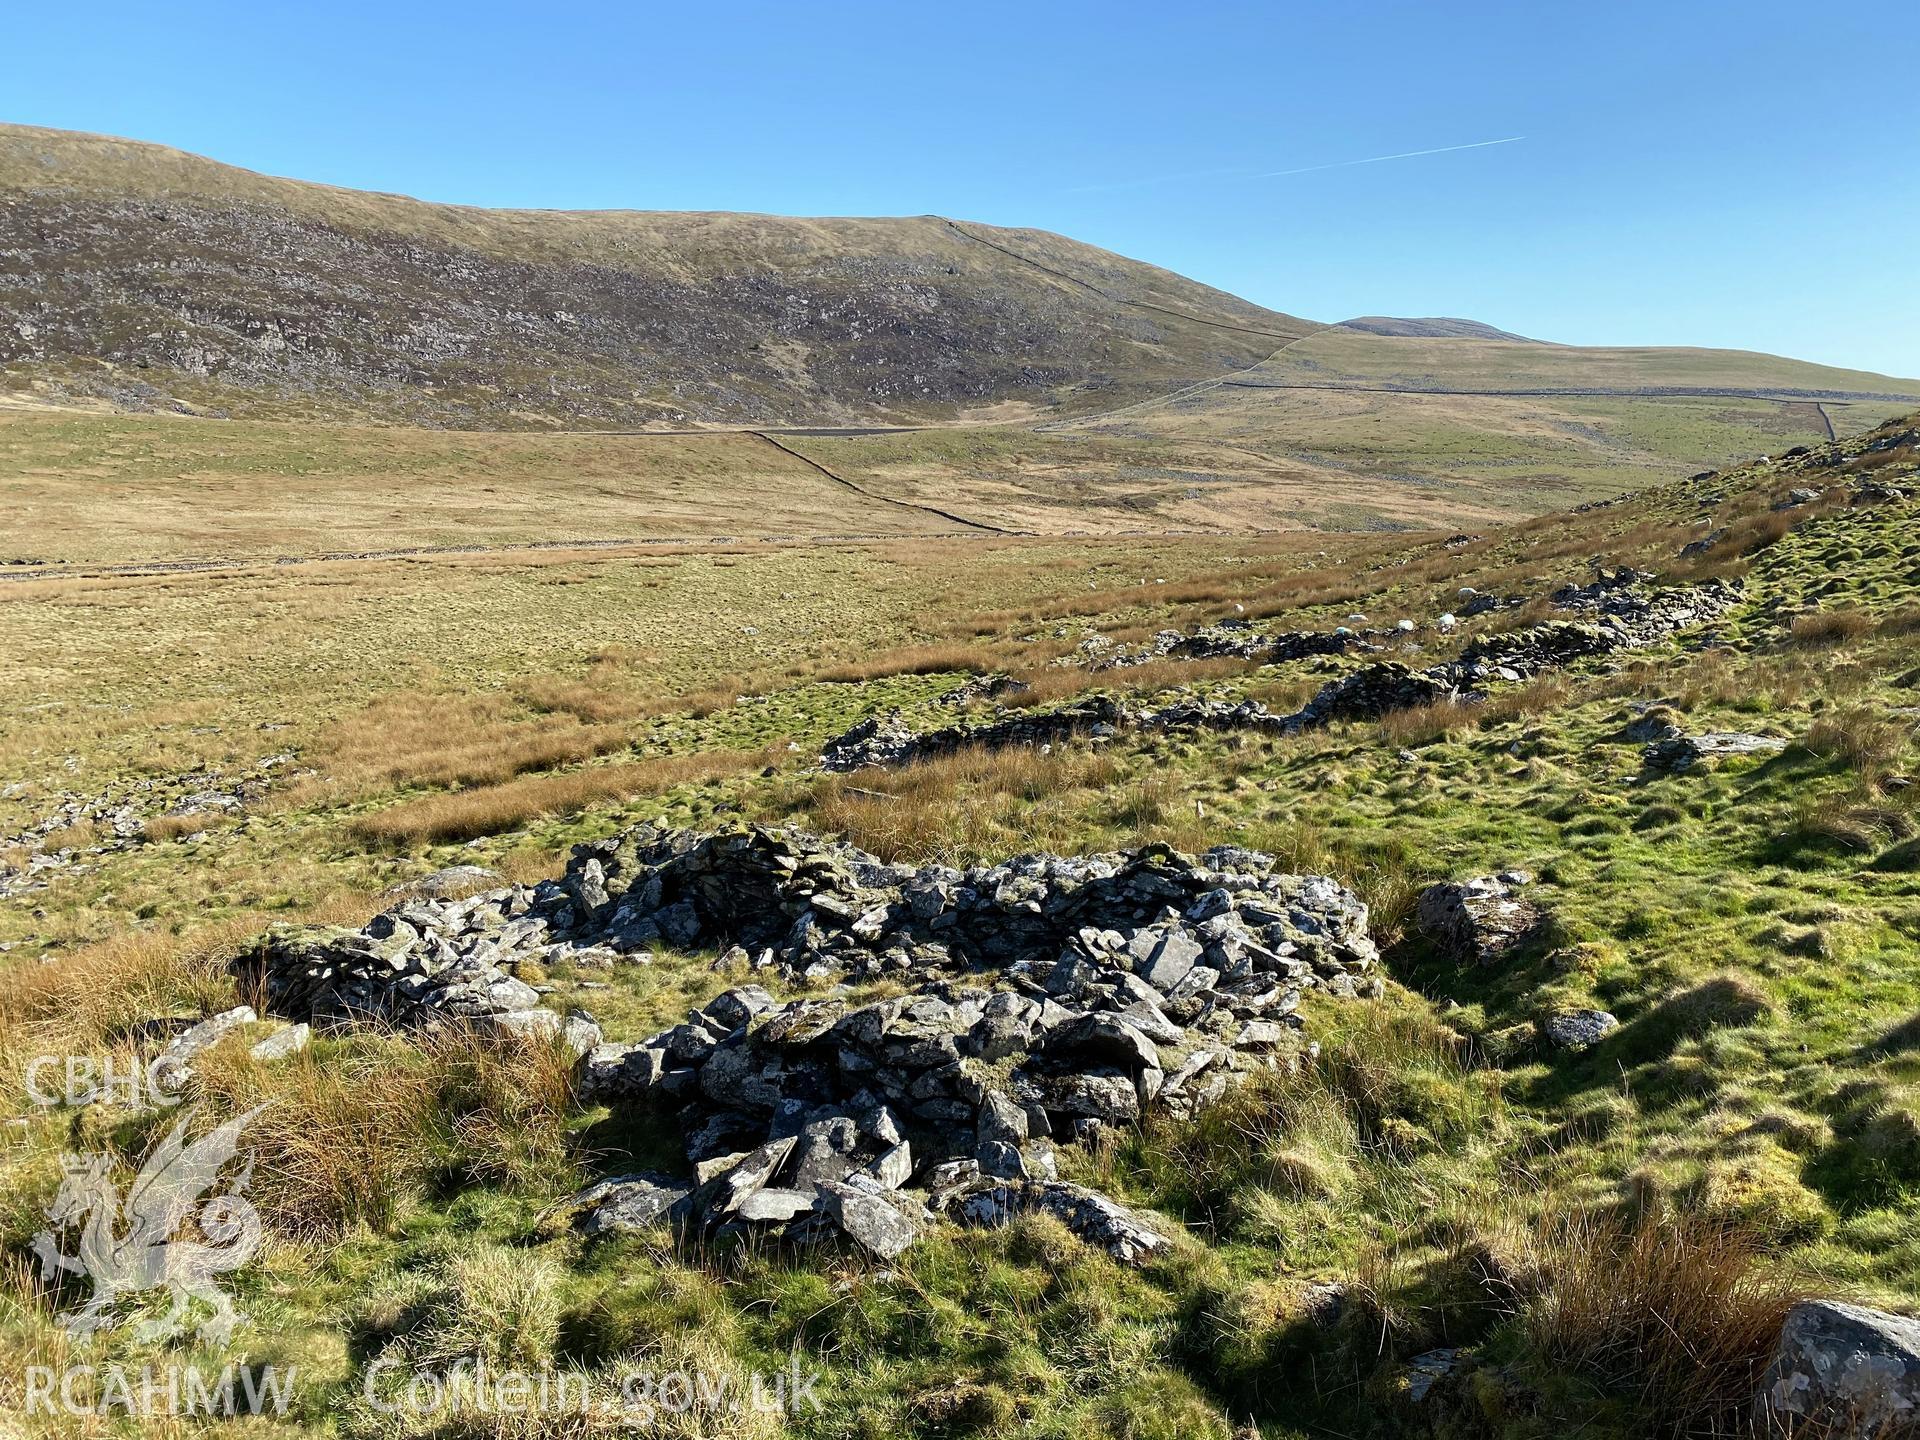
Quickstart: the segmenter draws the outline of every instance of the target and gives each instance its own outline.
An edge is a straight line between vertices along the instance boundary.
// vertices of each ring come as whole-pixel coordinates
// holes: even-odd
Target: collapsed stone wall
[[[819,761],[822,770],[844,773],[872,766],[897,766],[966,749],[1048,745],[1071,737],[1103,738],[1124,729],[1164,730],[1236,729],[1285,735],[1343,720],[1368,719],[1427,704],[1479,698],[1475,686],[1495,680],[1519,681],[1582,658],[1647,646],[1726,614],[1742,599],[1739,587],[1718,579],[1698,585],[1652,589],[1643,571],[1604,571],[1591,585],[1556,590],[1552,603],[1584,616],[1473,639],[1456,659],[1419,670],[1396,660],[1375,660],[1323,686],[1298,712],[1278,716],[1259,703],[1184,698],[1161,707],[1133,706],[1111,696],[1096,696],[1053,711],[1027,713],[996,721],[916,732],[897,712],[864,720],[825,746]],[[1327,646],[1343,649],[1362,638],[1327,631]],[[1258,654],[1255,642],[1232,640],[1246,649],[1192,652]],[[1289,645],[1304,639],[1298,634],[1272,638]],[[1335,648],[1307,649],[1302,654],[1335,653]]]
[[[1057,1182],[1053,1149],[1158,1112],[1189,1115],[1249,1070],[1295,1063],[1304,1049],[1298,1003],[1308,989],[1354,998],[1379,992],[1365,905],[1330,878],[1285,874],[1263,853],[1223,846],[1193,858],[1163,847],[1089,856],[1033,855],[965,869],[897,866],[795,830],[748,826],[713,833],[645,826],[576,849],[563,878],[457,900],[407,899],[360,929],[275,930],[235,971],[274,1011],[315,1024],[480,1025],[559,1036],[583,1053],[580,1086],[589,1099],[662,1108],[680,1123],[694,1177],[627,1176],[578,1197],[580,1224],[593,1233],[667,1220],[706,1229],[752,1226],[800,1239],[838,1233],[885,1255],[918,1234],[936,1209],[989,1223],[1028,1208],[1047,1208],[1131,1259],[1151,1254],[1165,1239],[1120,1206]],[[664,1032],[636,1043],[604,1043],[589,1019],[541,1009],[537,991],[508,973],[519,960],[618,963],[659,945],[728,947],[724,958],[789,983],[891,979],[904,991],[860,1005],[843,993],[780,1002],[758,985],[734,987]]]
[[[1394,638],[1393,632],[1355,632],[1343,626],[1333,631],[1256,632],[1247,620],[1233,619],[1189,631],[1162,630],[1143,645],[1129,649],[1110,648],[1110,641],[1088,654],[1088,668],[1096,671],[1137,666],[1163,659],[1203,659],[1236,658],[1270,664],[1320,656],[1341,654],[1351,649],[1377,649],[1376,640]]]

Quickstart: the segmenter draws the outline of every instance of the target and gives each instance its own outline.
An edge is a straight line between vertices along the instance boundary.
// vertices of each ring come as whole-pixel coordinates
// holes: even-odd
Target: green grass
[[[1192,1125],[1158,1124],[1066,1161],[1071,1176],[1163,1215],[1182,1237],[1172,1254],[1134,1274],[1042,1221],[990,1235],[949,1231],[884,1268],[846,1256],[696,1251],[661,1233],[588,1249],[541,1218],[582,1177],[674,1161],[678,1138],[655,1120],[547,1107],[473,1062],[373,1039],[322,1041],[302,1082],[345,1115],[355,1067],[382,1066],[421,1158],[323,1242],[293,1227],[240,1281],[256,1359],[298,1360],[314,1378],[297,1419],[309,1434],[406,1435],[360,1402],[360,1381],[378,1356],[513,1355],[615,1383],[623,1365],[699,1361],[736,1373],[818,1364],[826,1412],[795,1423],[799,1435],[1159,1436],[1454,1433],[1522,1437],[1696,1432],[1724,1421],[1785,1298],[1806,1288],[1910,1310],[1920,1303],[1920,879],[1916,725],[1912,598],[1920,579],[1914,505],[1803,507],[1769,544],[1710,560],[1747,587],[1710,648],[1681,642],[1495,693],[1465,724],[1399,739],[1363,724],[1289,738],[1124,736],[1104,749],[831,781],[801,773],[820,741],[879,708],[936,724],[962,668],[1044,667],[1090,632],[1140,634],[1246,609],[1280,627],[1411,617],[1428,659],[1513,615],[1433,631],[1462,585],[1537,596],[1605,557],[1674,574],[1706,491],[1736,525],[1806,477],[1774,467],[1651,492],[1632,504],[1499,529],[1464,547],[1387,537],[1329,547],[1268,540],[924,542],[479,565],[449,562],[77,584],[0,604],[7,681],[30,698],[0,747],[10,826],[31,817],[49,792],[294,746],[317,772],[246,820],[113,856],[5,911],[8,1045],[213,1001],[219,956],[269,919],[363,908],[392,879],[458,860],[550,874],[571,844],[644,817],[698,825],[748,816],[825,824],[905,853],[994,858],[1024,849],[1241,842],[1351,882],[1371,904],[1392,982],[1379,1003],[1311,1005],[1317,1064],[1248,1088]],[[503,827],[466,844],[371,845],[358,822],[452,791],[666,755],[770,750],[776,762]],[[1523,865],[1551,924],[1497,967],[1465,967],[1432,952],[1407,923],[1420,884]],[[732,981],[707,956],[659,953],[651,967],[554,971],[552,1003],[587,1005],[617,1037],[650,1033]],[[40,1222],[62,1147],[138,1149],[148,1129],[30,1114],[0,1197],[0,1231],[12,1257]],[[1625,725],[1656,702],[1694,729],[1752,729],[1788,740],[1781,754],[1649,778]],[[1535,1022],[1574,1005],[1609,1009],[1622,1027],[1584,1055],[1546,1048]],[[15,1357],[55,1353],[47,1296],[10,1289],[0,1340]],[[1464,1347],[1475,1362],[1419,1408],[1404,1393],[1403,1363],[1433,1346]],[[1208,676],[1204,688],[1227,696],[1313,685],[1354,659]],[[1661,1336],[1712,1332],[1723,1348],[1678,1356]],[[261,1083],[239,1067],[218,1094],[234,1105]],[[222,924],[196,956],[173,937]]]

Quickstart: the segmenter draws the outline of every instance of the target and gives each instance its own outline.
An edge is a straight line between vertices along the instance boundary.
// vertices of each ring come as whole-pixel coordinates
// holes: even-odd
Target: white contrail
[[[1247,179],[1277,178],[1333,169],[1516,143],[1528,137],[1514,136],[1477,142],[1418,150],[1269,172],[1223,169],[1134,178],[1069,187],[1065,193],[1084,193],[1116,190],[1228,176]]]
[[[1404,152],[1270,172],[1260,172],[1251,178],[1276,178],[1338,168],[1480,148],[1515,143],[1527,138],[1521,135],[1478,142]]]

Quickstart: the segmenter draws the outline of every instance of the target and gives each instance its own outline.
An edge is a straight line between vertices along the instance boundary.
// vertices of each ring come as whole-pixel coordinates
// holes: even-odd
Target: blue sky
[[[1911,78],[1912,0],[1820,7],[1777,3],[1285,4],[507,4],[108,4],[20,7],[9,17],[0,117],[150,139],[273,173],[464,203],[579,208],[738,209],[800,214],[941,214],[1055,230],[1178,270],[1270,306],[1327,321],[1364,313],[1463,315],[1564,342],[1728,345],[1920,377],[1920,89]],[[1422,149],[1443,152],[1366,164],[1343,163]]]

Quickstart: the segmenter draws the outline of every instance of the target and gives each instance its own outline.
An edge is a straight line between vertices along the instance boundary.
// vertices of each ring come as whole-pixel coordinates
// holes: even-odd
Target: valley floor
[[[1049,528],[1019,479],[955,488],[952,475],[1112,470],[1108,439],[1000,430],[782,439],[827,473],[760,439],[486,436],[14,414],[0,422],[8,499],[36,516],[0,605],[0,1058],[14,1075],[39,1052],[140,1054],[147,1022],[231,1005],[225,962],[276,922],[362,922],[389,886],[461,863],[527,882],[558,873],[571,846],[638,821],[796,823],[902,862],[1234,843],[1343,880],[1368,902],[1389,985],[1377,1003],[1312,997],[1306,1020],[1320,1057],[1201,1116],[1062,1151],[1064,1172],[1160,1219],[1178,1244],[1139,1271],[1040,1220],[989,1233],[946,1229],[893,1262],[748,1246],[729,1253],[657,1233],[592,1244],[546,1217],[591,1176],[684,1162],[657,1120],[575,1102],[552,1055],[343,1032],[278,1066],[211,1051],[194,1096],[212,1114],[276,1102],[259,1166],[268,1248],[231,1280],[250,1321],[240,1352],[305,1376],[289,1424],[313,1434],[599,1434],[599,1420],[517,1430],[501,1417],[415,1424],[364,1399],[370,1367],[464,1356],[613,1383],[624,1366],[819,1370],[821,1408],[784,1422],[802,1435],[1618,1435],[1721,1433],[1743,1409],[1792,1295],[1840,1294],[1905,1311],[1920,1305],[1920,651],[1920,455],[1898,426],[1746,469],[1650,487],[1626,501],[1525,520],[1484,456],[1462,460],[1457,485],[1368,502],[1396,533],[958,535],[926,505],[1009,530]],[[1005,703],[1040,714],[1095,693],[1252,699],[1287,713],[1360,658],[1176,660],[1098,670],[1091,657],[1226,618],[1268,631],[1381,630],[1382,657],[1426,667],[1477,638],[1563,617],[1547,597],[1602,564],[1742,587],[1727,616],[1657,646],[1488,685],[1484,704],[1440,704],[1293,733],[1147,731],[830,776],[813,766],[823,744],[871,714],[927,729]],[[112,1105],[49,1111],[15,1097],[1,1191],[0,1398],[17,1413],[24,1367],[74,1355],[30,1254],[70,1151],[104,1150],[128,1170],[165,1127]],[[550,1006],[588,1008],[610,1036],[638,1040],[745,977],[663,946],[648,967],[524,969]],[[1494,964],[1444,954],[1412,918],[1423,886],[1518,867],[1549,923]],[[739,539],[358,558],[414,546],[632,539],[616,479],[647,445],[663,528]],[[1108,514],[1153,529],[1259,513],[1169,496],[1190,483],[1158,437]],[[1757,732],[1777,749],[1672,773],[1645,764],[1647,713],[1689,732]],[[1592,402],[1594,445],[1662,448],[1635,426],[1705,423],[1697,402]],[[775,1435],[767,1414],[657,1415],[654,1433]],[[116,1330],[88,1354],[136,1365],[216,1352],[141,1343]],[[1590,1009],[1620,1022],[1591,1049],[1551,1044],[1550,1020]],[[1007,701],[945,702],[971,676],[1006,671],[1032,687]],[[748,463],[765,486],[753,506],[713,489],[711,466]],[[53,1418],[19,1433],[147,1433],[132,1422]],[[194,557],[225,568],[112,576],[101,567]],[[1565,502],[1619,489],[1598,470],[1569,472]],[[1432,494],[1485,517],[1453,537]],[[492,485],[534,467],[544,489]]]

